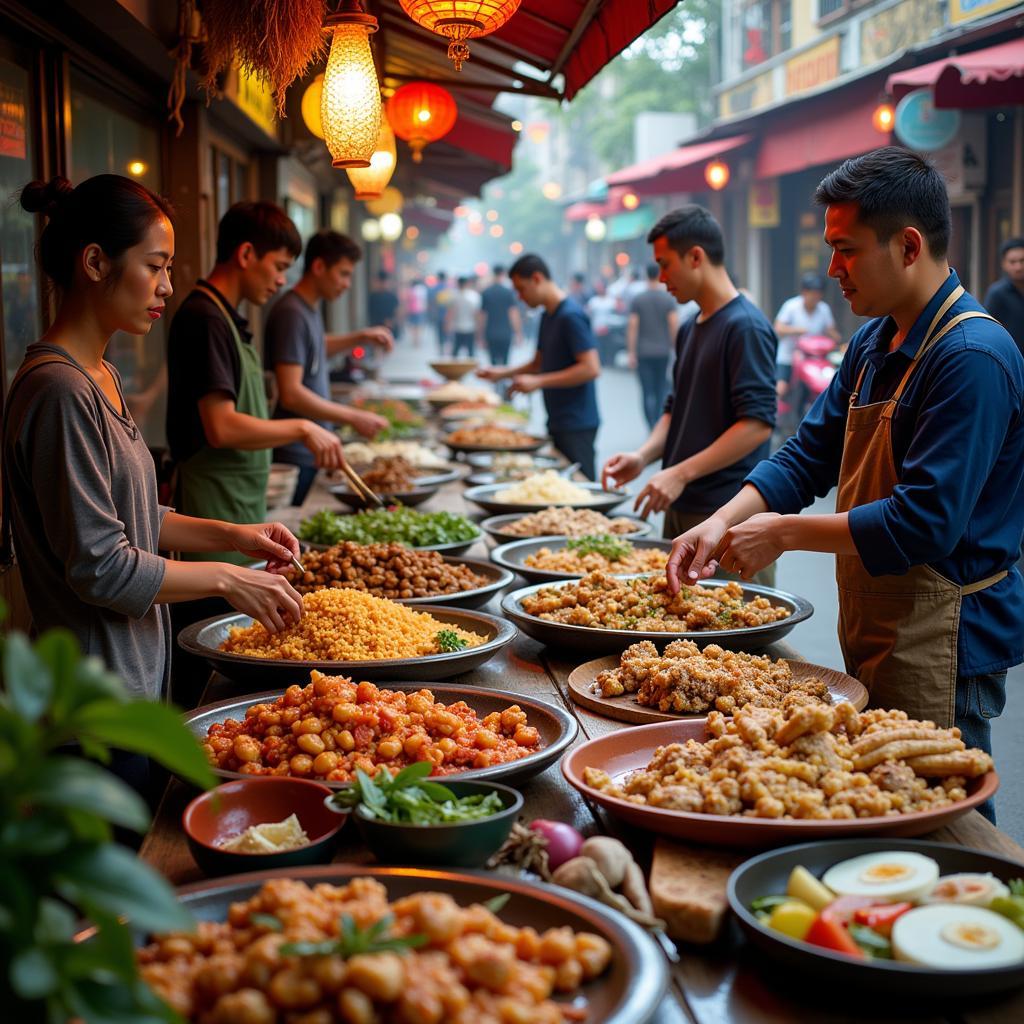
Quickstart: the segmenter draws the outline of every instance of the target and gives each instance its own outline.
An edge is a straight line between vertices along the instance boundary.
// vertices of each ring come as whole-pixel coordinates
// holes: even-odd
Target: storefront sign
[[[234,98],[238,106],[249,118],[269,135],[276,138],[278,133],[276,118],[276,107],[272,91],[267,84],[239,67],[237,73],[237,94]]]
[[[956,137],[944,147],[930,154],[930,158],[945,180],[950,197],[955,197],[984,190],[987,180],[987,123],[983,114],[971,112],[965,114]]]
[[[955,138],[961,122],[960,110],[947,109],[939,110],[934,107],[932,90],[928,87],[909,92],[897,105],[895,113],[895,133],[906,146],[921,152],[931,152],[942,148]]]
[[[719,98],[719,111],[721,117],[728,117],[756,110],[773,102],[775,98],[771,71],[760,75],[744,83],[721,94]]]
[[[26,98],[23,90],[9,83],[0,83],[0,156],[22,160],[26,159]]]
[[[1020,0],[950,0],[949,15],[950,22],[954,24],[966,22],[997,13],[1015,6],[1020,3]]]
[[[780,225],[780,210],[779,181],[776,177],[765,181],[757,181],[752,183],[748,194],[748,223],[751,228],[774,228]]]
[[[903,0],[903,2],[865,19],[860,26],[861,67],[869,66],[882,60],[894,53],[928,38],[944,24],[942,5],[932,0]]]
[[[787,97],[817,88],[838,77],[840,45],[839,36],[834,36],[824,42],[807,50],[785,63],[785,88]]]

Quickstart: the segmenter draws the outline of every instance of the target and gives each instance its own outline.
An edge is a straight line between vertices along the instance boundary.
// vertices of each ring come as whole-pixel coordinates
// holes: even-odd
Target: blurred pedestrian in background
[[[789,392],[792,373],[793,355],[799,338],[808,335],[827,336],[838,342],[840,338],[831,309],[823,300],[824,280],[819,274],[803,274],[799,294],[785,301],[780,308],[773,327],[779,339],[776,367],[777,393],[782,398]]]
[[[481,307],[478,317],[478,331],[486,345],[491,366],[507,365],[513,339],[522,340],[522,322],[516,296],[509,282],[504,265],[494,265],[492,283],[481,293]]]
[[[1004,276],[990,287],[985,297],[984,306],[1004,327],[1024,354],[1024,236],[1007,239],[1000,247],[1001,262]]]
[[[474,286],[476,280],[468,276],[460,276],[457,281],[458,286],[447,307],[446,329],[453,337],[452,357],[457,358],[464,349],[467,357],[473,357],[477,333],[477,317],[481,307],[481,298]]]
[[[423,280],[415,277],[406,288],[404,294],[404,318],[409,327],[409,336],[414,348],[419,348],[421,339],[423,326],[426,321],[428,298],[427,288]]]
[[[627,357],[629,367],[637,371],[642,393],[644,415],[649,428],[653,429],[661,415],[668,389],[668,364],[677,328],[677,302],[661,285],[659,279],[661,270],[658,264],[652,262],[646,267],[647,286],[632,300],[627,325]]]

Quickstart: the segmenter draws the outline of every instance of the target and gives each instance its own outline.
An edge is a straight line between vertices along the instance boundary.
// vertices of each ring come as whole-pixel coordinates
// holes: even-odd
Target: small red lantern
[[[401,86],[387,102],[387,116],[395,134],[408,142],[415,162],[422,162],[422,151],[425,146],[440,139],[449,132],[454,125],[458,115],[457,105],[451,94],[442,87],[427,82],[414,82]]]
[[[714,160],[707,165],[705,169],[705,179],[710,188],[716,191],[723,189],[728,184],[730,177],[730,170],[728,164],[721,160]]]

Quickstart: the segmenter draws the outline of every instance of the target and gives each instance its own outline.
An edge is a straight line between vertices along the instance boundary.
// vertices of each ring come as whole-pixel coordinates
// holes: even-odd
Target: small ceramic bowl
[[[312,781],[289,777],[252,777],[222,784],[193,799],[183,812],[182,823],[190,850],[199,867],[208,875],[219,875],[330,862],[337,837],[347,818],[326,808],[323,800],[332,793],[328,787]],[[281,821],[289,817],[294,812],[311,841],[303,847],[278,853],[245,853],[225,850],[217,844],[244,831],[249,826]]]
[[[458,867],[481,867],[507,838],[524,802],[519,792],[507,786],[491,782],[450,781],[442,777],[433,780],[445,785],[458,797],[497,792],[503,804],[503,809],[484,819],[432,825],[393,824],[370,817],[360,805],[354,810],[353,816],[363,838],[370,850],[380,863]]]

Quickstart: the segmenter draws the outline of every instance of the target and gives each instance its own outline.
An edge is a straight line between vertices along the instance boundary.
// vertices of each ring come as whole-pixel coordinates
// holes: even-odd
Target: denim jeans
[[[452,353],[452,358],[457,359],[460,353],[464,348],[468,357],[472,357],[474,353],[475,341],[475,334],[471,332],[455,332]]]
[[[316,466],[300,466],[297,479],[296,486],[291,503],[294,508],[302,505],[306,498],[316,477],[318,470]]]
[[[651,430],[661,417],[669,385],[667,378],[668,355],[649,357],[640,356],[637,360],[637,371],[642,393],[643,412],[648,426]]]
[[[990,674],[958,678],[956,686],[955,715],[955,726],[960,729],[962,740],[968,748],[977,747],[991,754],[991,721],[1002,713],[1006,700],[1006,671]],[[995,824],[995,811],[993,801],[989,800],[976,809]]]
[[[595,455],[595,443],[597,428],[588,430],[568,431],[549,430],[554,447],[572,463],[577,461],[580,465],[580,471],[588,480],[594,480],[596,472]]]

